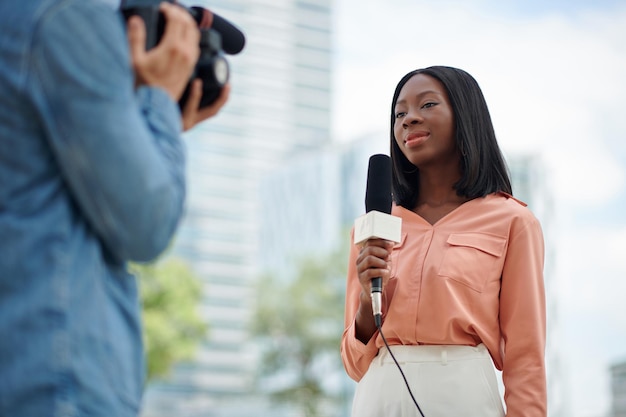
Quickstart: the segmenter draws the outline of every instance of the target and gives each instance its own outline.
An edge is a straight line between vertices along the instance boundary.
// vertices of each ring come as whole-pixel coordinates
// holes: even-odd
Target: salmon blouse
[[[544,256],[544,241],[540,224],[525,204],[504,193],[495,193],[482,198],[473,199],[463,204],[432,225],[412,211],[394,205],[392,215],[402,218],[401,242],[395,245],[390,258],[391,278],[383,290],[383,332],[390,345],[462,345],[475,346],[482,343],[487,347],[497,369],[501,370],[505,389],[505,401],[508,417],[526,416],[546,417],[547,401],[545,368],[546,312],[543,274]],[[348,268],[344,331],[341,344],[341,357],[348,375],[356,381],[360,380],[384,343],[378,330],[365,345],[355,337],[355,318],[359,307],[361,290],[356,269],[356,261],[360,248],[352,244]]]

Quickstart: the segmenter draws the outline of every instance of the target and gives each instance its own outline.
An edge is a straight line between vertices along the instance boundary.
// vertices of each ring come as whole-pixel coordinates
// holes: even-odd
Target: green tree
[[[189,267],[183,260],[175,258],[168,258],[167,260],[146,264],[132,264],[131,269],[139,278],[140,291],[143,307],[142,316],[144,328],[144,344],[147,361],[147,381],[167,376],[173,365],[178,362],[192,358],[199,341],[205,337],[207,330],[207,325],[200,315],[198,308],[202,295],[202,287],[200,282]]]
[[[336,371],[343,371],[339,356],[339,348],[342,331],[345,293],[346,259],[345,252],[338,252],[319,259],[304,259],[299,264],[296,276],[291,279],[281,280],[268,274],[260,279],[257,297],[258,302],[252,324],[253,334],[259,339],[262,350],[262,364],[259,370],[259,379],[262,386],[274,385],[268,394],[274,402],[291,405],[300,408],[307,417],[319,416],[325,406],[337,406],[344,398],[335,391],[330,393],[324,387],[325,371],[320,372],[320,365],[324,363]],[[283,381],[277,384],[267,384],[271,377]]]

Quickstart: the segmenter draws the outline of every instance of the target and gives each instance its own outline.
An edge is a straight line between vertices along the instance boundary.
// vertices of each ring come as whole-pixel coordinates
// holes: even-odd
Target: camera
[[[202,79],[202,97],[198,108],[203,108],[213,103],[218,97],[222,89],[230,79],[230,68],[224,53],[234,54],[239,53],[243,48],[245,41],[243,33],[228,21],[204,8],[195,6],[188,8],[170,0],[169,3],[174,3],[188,11],[197,23],[200,31],[200,55],[190,79],[178,103],[182,111],[189,97],[192,81],[197,78]],[[143,19],[146,29],[146,50],[153,48],[159,43],[164,32],[166,21],[165,17],[159,10],[159,1],[143,0],[124,0],[119,8],[126,21],[132,16],[137,15]]]

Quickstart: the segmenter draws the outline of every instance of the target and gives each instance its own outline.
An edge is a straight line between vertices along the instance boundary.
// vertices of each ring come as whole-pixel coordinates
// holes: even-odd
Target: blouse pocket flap
[[[503,254],[506,244],[506,238],[500,236],[482,233],[455,233],[448,236],[447,243],[453,246],[461,246],[474,248],[497,257],[499,257]]]

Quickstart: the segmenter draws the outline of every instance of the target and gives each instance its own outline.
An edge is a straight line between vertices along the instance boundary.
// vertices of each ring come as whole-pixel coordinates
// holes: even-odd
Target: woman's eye
[[[429,102],[425,103],[422,107],[423,108],[429,108],[437,105],[437,103],[435,102]]]
[[[406,114],[406,112],[396,112],[395,117],[396,118],[400,118],[405,116]]]

